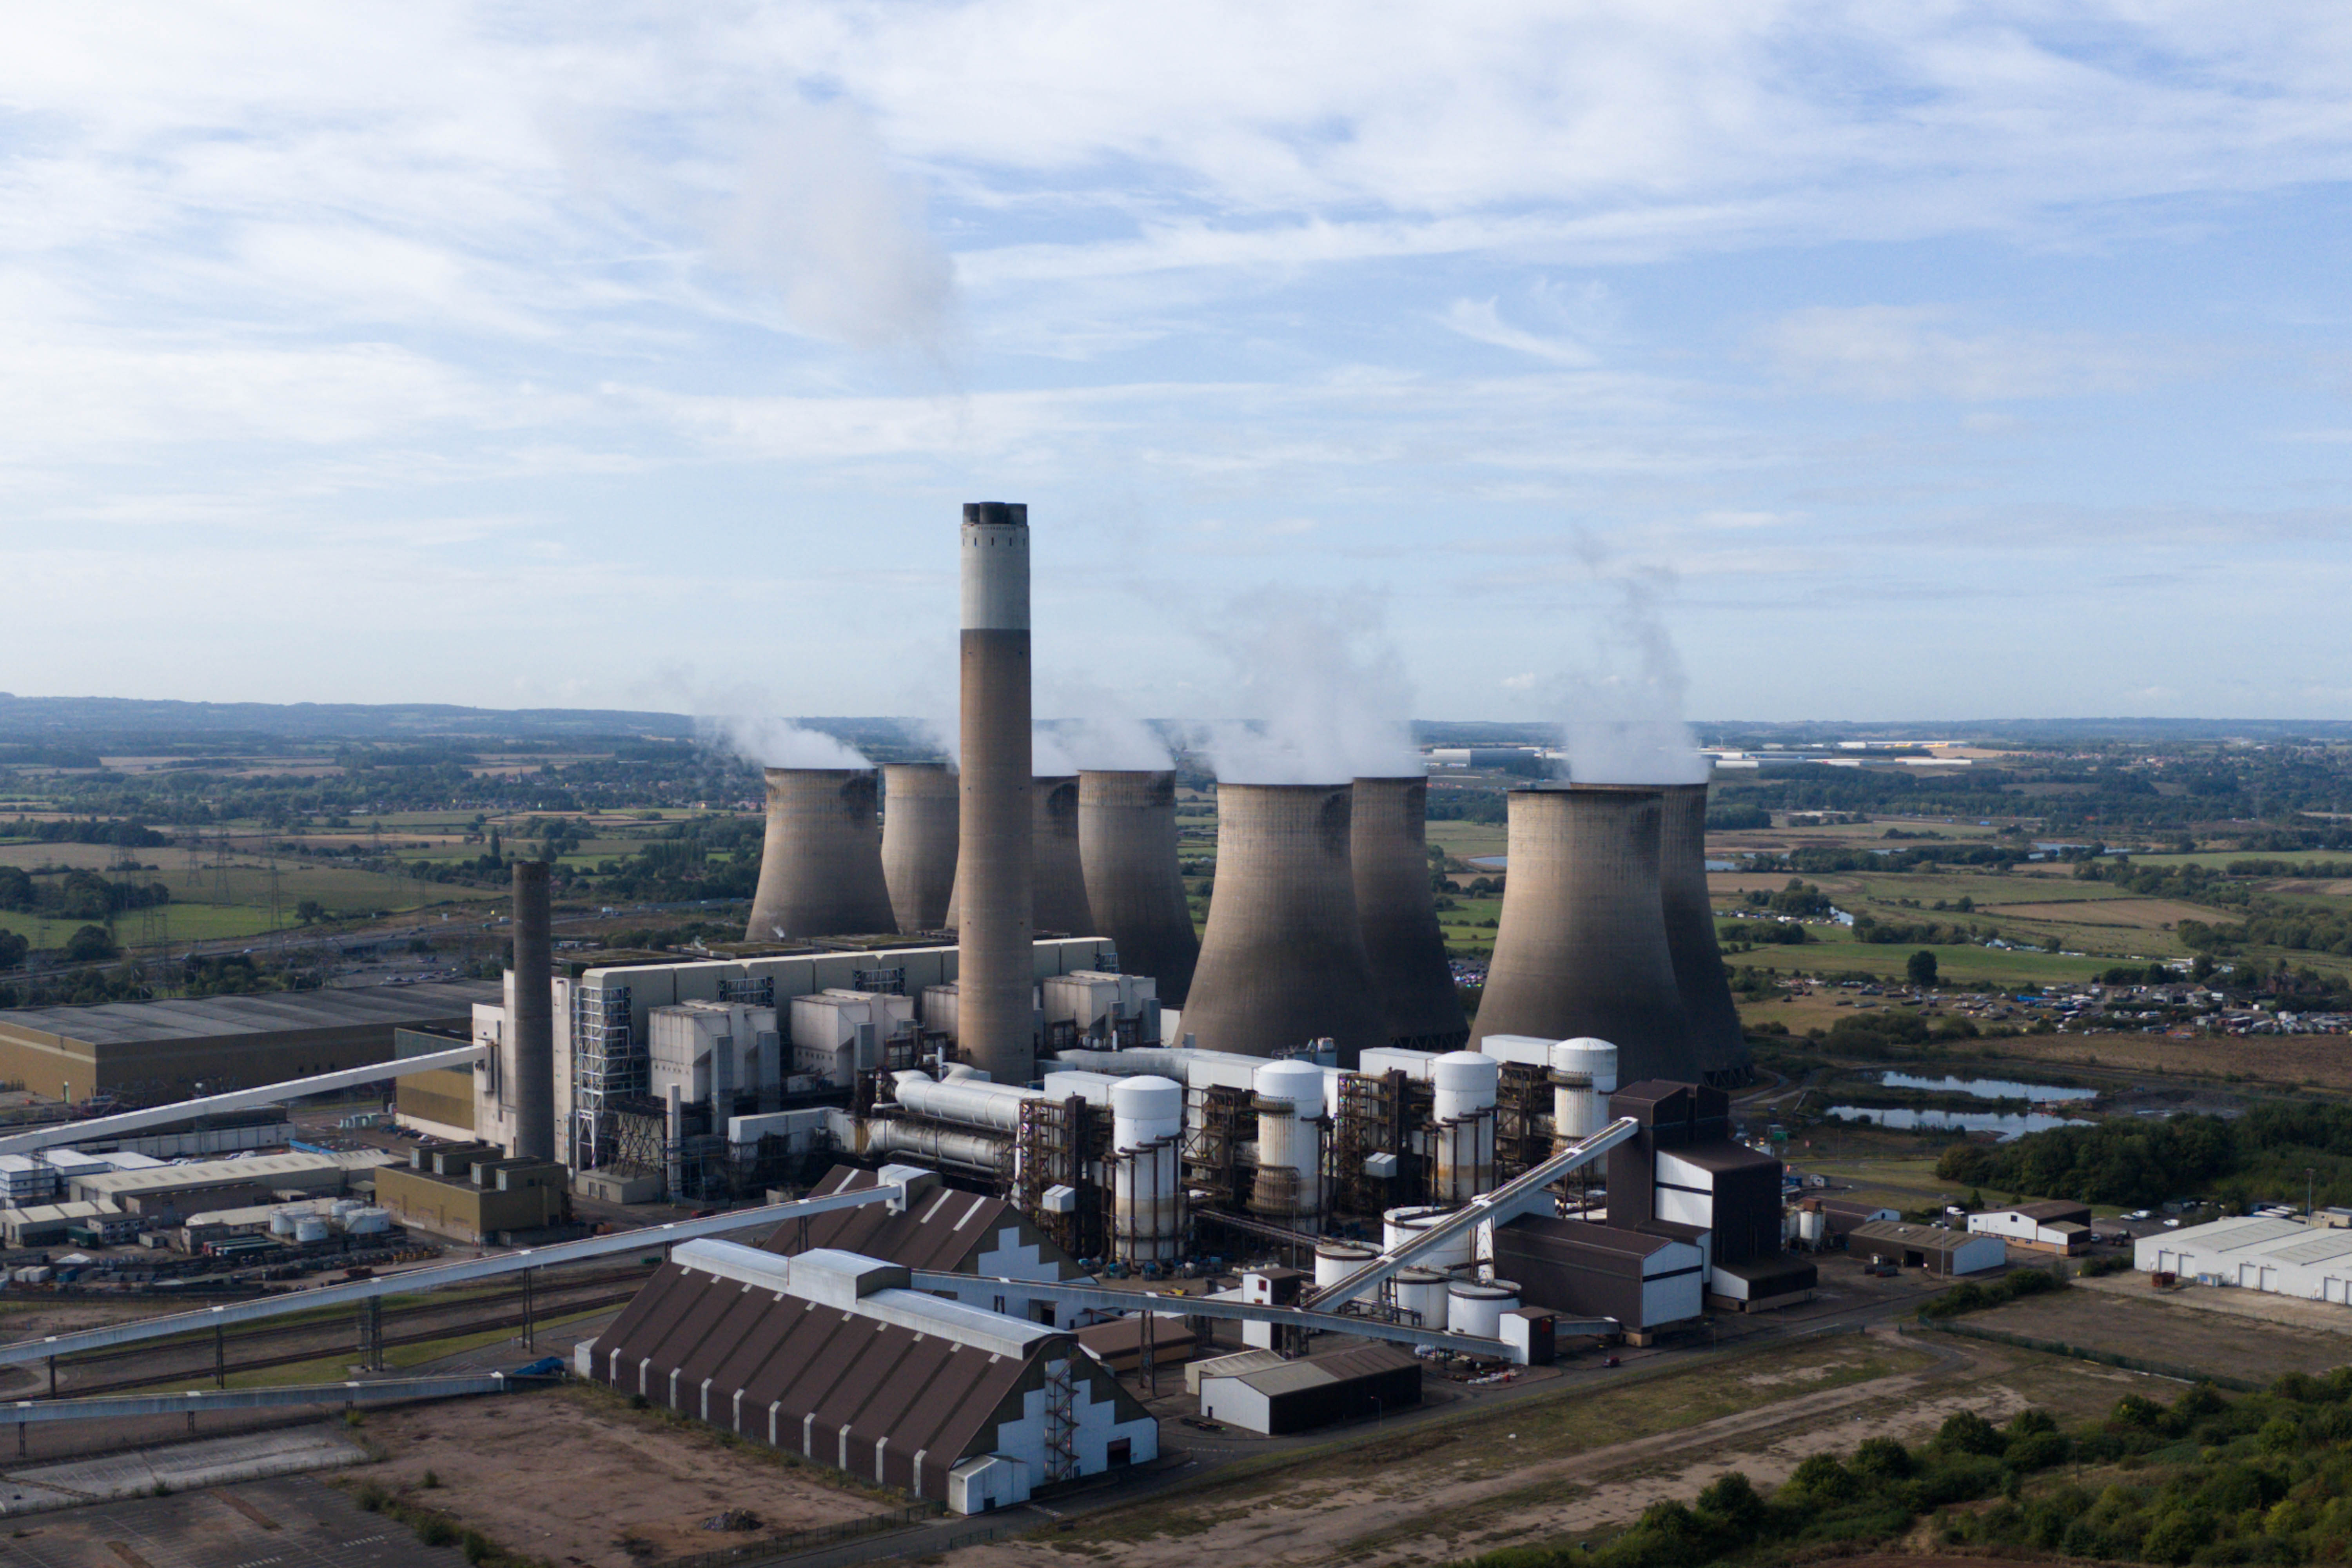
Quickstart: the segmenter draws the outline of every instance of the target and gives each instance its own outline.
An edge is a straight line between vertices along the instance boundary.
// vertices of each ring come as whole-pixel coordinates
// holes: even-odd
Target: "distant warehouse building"
[[[1900,1266],[1923,1268],[1930,1274],[1950,1277],[1977,1273],[2002,1267],[2007,1262],[2007,1244],[1998,1236],[1955,1231],[1935,1226],[1874,1220],[1859,1226],[1847,1234],[1849,1253]]]
[[[1996,1236],[2011,1245],[2071,1256],[2086,1250],[2095,1239],[2091,1228],[2092,1213],[2088,1205],[2066,1201],[2050,1201],[2022,1204],[1969,1215],[1967,1227],[1971,1234]]]
[[[2206,1283],[2257,1289],[2292,1297],[2352,1304],[2352,1229],[2323,1224],[2307,1226],[2295,1218],[2234,1217],[2141,1237],[2135,1244],[2135,1265],[2143,1271],[2168,1273]]]
[[[78,1101],[103,1092],[158,1102],[375,1063],[394,1058],[395,1031],[404,1026],[451,1031],[470,1038],[474,1006],[499,1001],[501,987],[495,983],[455,982],[34,1009],[0,1015],[0,1076],[44,1095],[59,1093]]]

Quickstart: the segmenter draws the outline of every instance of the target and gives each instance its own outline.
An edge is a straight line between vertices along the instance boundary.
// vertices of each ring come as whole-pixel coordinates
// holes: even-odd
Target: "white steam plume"
[[[1566,773],[1573,782],[1595,784],[1675,784],[1706,783],[1711,769],[1683,714],[1687,681],[1682,662],[1660,613],[1660,601],[1675,581],[1670,571],[1645,568],[1618,574],[1621,601],[1608,619],[1609,635],[1591,668],[1565,675],[1560,683]],[[1598,569],[1603,559],[1588,540],[1586,559]]]
[[[1071,764],[1071,770],[1159,771],[1173,767],[1173,756],[1167,742],[1150,723],[1138,717],[1110,689],[1063,676],[1044,681],[1045,700],[1068,716],[1050,722],[1055,742]],[[1035,771],[1041,774],[1048,772],[1041,761]]]
[[[652,683],[664,696],[694,716],[698,742],[762,767],[862,768],[872,765],[858,751],[832,736],[805,728],[774,712],[780,705],[767,690],[746,685],[720,686],[698,682],[688,669],[672,668],[659,671]]]
[[[844,100],[811,104],[793,94],[782,100],[761,142],[743,162],[738,189],[715,223],[714,251],[723,263],[775,289],[793,323],[806,331],[867,351],[911,349],[938,363],[945,362],[953,330],[956,300],[952,260],[924,225],[920,191],[891,167],[864,111]]]
[[[1420,776],[1426,767],[1409,733],[1412,688],[1374,601],[1358,597],[1307,604],[1294,594],[1268,591],[1238,599],[1211,629],[1218,648],[1233,665],[1236,702],[1247,717],[1204,724],[1192,742],[1208,755],[1221,782],[1268,784],[1336,784],[1360,776]]]
[[[1033,723],[1032,739],[1032,774],[1035,777],[1056,777],[1075,774],[1078,770],[1078,764],[1065,744],[1057,727],[1050,722]]]

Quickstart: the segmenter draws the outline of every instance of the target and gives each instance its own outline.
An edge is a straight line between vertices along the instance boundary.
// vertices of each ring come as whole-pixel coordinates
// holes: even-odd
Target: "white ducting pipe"
[[[1435,1146],[1434,1196],[1443,1203],[1460,1204],[1493,1189],[1495,1182],[1496,1108],[1499,1084],[1499,1064],[1494,1058],[1465,1051],[1440,1055],[1431,1066],[1434,1090],[1433,1137]]]
[[[1006,1141],[982,1133],[873,1116],[863,1122],[863,1153],[870,1157],[890,1154],[907,1155],[929,1163],[952,1165],[992,1174],[999,1169]]]
[[[1117,1156],[1113,1185],[1113,1234],[1118,1256],[1130,1261],[1170,1261],[1180,1256],[1181,1235],[1181,1185],[1180,1163],[1185,1098],[1182,1085],[1165,1077],[1148,1076],[1118,1079],[1110,1089],[1113,1149]]]
[[[1297,1059],[1263,1063],[1255,1072],[1252,1086],[1258,1114],[1258,1175],[1249,1206],[1255,1213],[1292,1222],[1313,1222],[1322,1214],[1321,1145],[1325,1072],[1317,1065]]]
[[[1042,1091],[966,1078],[940,1083],[918,1069],[893,1073],[893,1095],[898,1105],[910,1114],[1008,1133],[1018,1131],[1023,1103],[1046,1099]]]
[[[1608,1100],[1618,1086],[1618,1048],[1612,1043],[1591,1037],[1580,1037],[1554,1044],[1550,1048],[1549,1077],[1554,1088],[1554,1129],[1556,1148],[1563,1148],[1600,1131],[1606,1122]]]

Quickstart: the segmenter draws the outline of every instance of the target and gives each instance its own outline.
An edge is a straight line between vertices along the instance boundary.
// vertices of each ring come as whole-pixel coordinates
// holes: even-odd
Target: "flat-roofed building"
[[[2094,1238],[2091,1231],[2092,1211],[2087,1205],[2065,1201],[2044,1201],[2016,1205],[1968,1215],[1968,1228],[1971,1234],[1998,1236],[2011,1245],[2070,1256],[2087,1250]]]
[[[490,983],[451,982],[43,1008],[0,1014],[0,1079],[15,1079],[36,1092],[81,1100],[105,1091],[155,1103],[389,1060],[394,1056],[394,1033],[404,1025],[469,1033],[474,1005],[499,999],[499,986]]]
[[[65,1184],[72,1200],[108,1204],[148,1220],[175,1223],[191,1212],[260,1204],[284,1193],[331,1195],[344,1192],[354,1179],[368,1178],[397,1158],[386,1151],[365,1150],[324,1153],[289,1152],[139,1168],[68,1173]]]
[[[2144,1271],[2172,1273],[2181,1278],[2311,1300],[2352,1304],[2352,1229],[2323,1224],[2306,1225],[2298,1219],[2251,1216],[2231,1218],[2143,1237],[2135,1242],[2135,1265]]]
[[[478,1246],[505,1235],[537,1232],[570,1220],[569,1172],[558,1162],[508,1157],[496,1144],[478,1143],[412,1149],[407,1165],[388,1164],[375,1173],[375,1201],[399,1224]]]

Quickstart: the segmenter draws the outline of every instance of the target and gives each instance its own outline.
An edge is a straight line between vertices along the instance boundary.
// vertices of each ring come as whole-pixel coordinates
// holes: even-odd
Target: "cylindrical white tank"
[[[1291,1059],[1270,1062],[1253,1073],[1253,1089],[1258,1118],[1258,1176],[1249,1205],[1254,1213],[1295,1222],[1312,1222],[1322,1213],[1321,1139],[1325,1072],[1312,1062]]]
[[[291,1237],[296,1231],[298,1216],[301,1211],[289,1205],[271,1210],[269,1217],[269,1230],[274,1237]]]
[[[1324,1242],[1317,1245],[1315,1256],[1315,1280],[1318,1290],[1338,1284],[1372,1262],[1378,1255],[1372,1248],[1355,1244],[1343,1242]]]
[[[1618,1049],[1613,1044],[1595,1038],[1581,1037],[1554,1044],[1550,1048],[1550,1079],[1554,1086],[1555,1144],[1562,1149],[1599,1131],[1606,1124],[1608,1099],[1618,1087]]]
[[[1797,1239],[1807,1246],[1817,1247],[1823,1244],[1826,1233],[1826,1215],[1820,1207],[1810,1205],[1800,1208],[1797,1214]]]
[[[1407,1320],[1433,1330],[1449,1322],[1449,1280],[1447,1275],[1432,1268],[1410,1266],[1400,1270],[1393,1278],[1393,1299],[1400,1314],[1412,1314]]]
[[[1460,1204],[1492,1189],[1495,1184],[1495,1122],[1500,1064],[1496,1058],[1465,1050],[1438,1056],[1431,1066],[1434,1095],[1432,1135],[1435,1149],[1434,1195],[1442,1202]]]
[[[302,1244],[325,1240],[330,1233],[330,1225],[325,1217],[310,1213],[297,1218],[294,1239]]]
[[[1129,1261],[1171,1261],[1180,1255],[1181,1237],[1181,1153],[1185,1091],[1181,1084],[1163,1077],[1145,1076],[1117,1080],[1109,1093],[1113,1120],[1112,1142],[1117,1159],[1114,1174],[1113,1232],[1115,1255]]]
[[[1383,1216],[1383,1250],[1392,1252],[1415,1238],[1419,1233],[1445,1216],[1449,1211],[1440,1207],[1417,1206],[1388,1210]],[[1415,1256],[1415,1266],[1443,1273],[1470,1265],[1475,1241],[1475,1228],[1468,1228],[1432,1250]]]
[[[388,1209],[362,1206],[352,1210],[345,1218],[345,1226],[348,1233],[353,1235],[372,1235],[388,1232],[391,1227],[391,1218]]]
[[[1519,1306],[1517,1284],[1501,1280],[1484,1283],[1457,1279],[1448,1287],[1448,1328],[1451,1331],[1491,1339],[1501,1338],[1501,1314]]]

